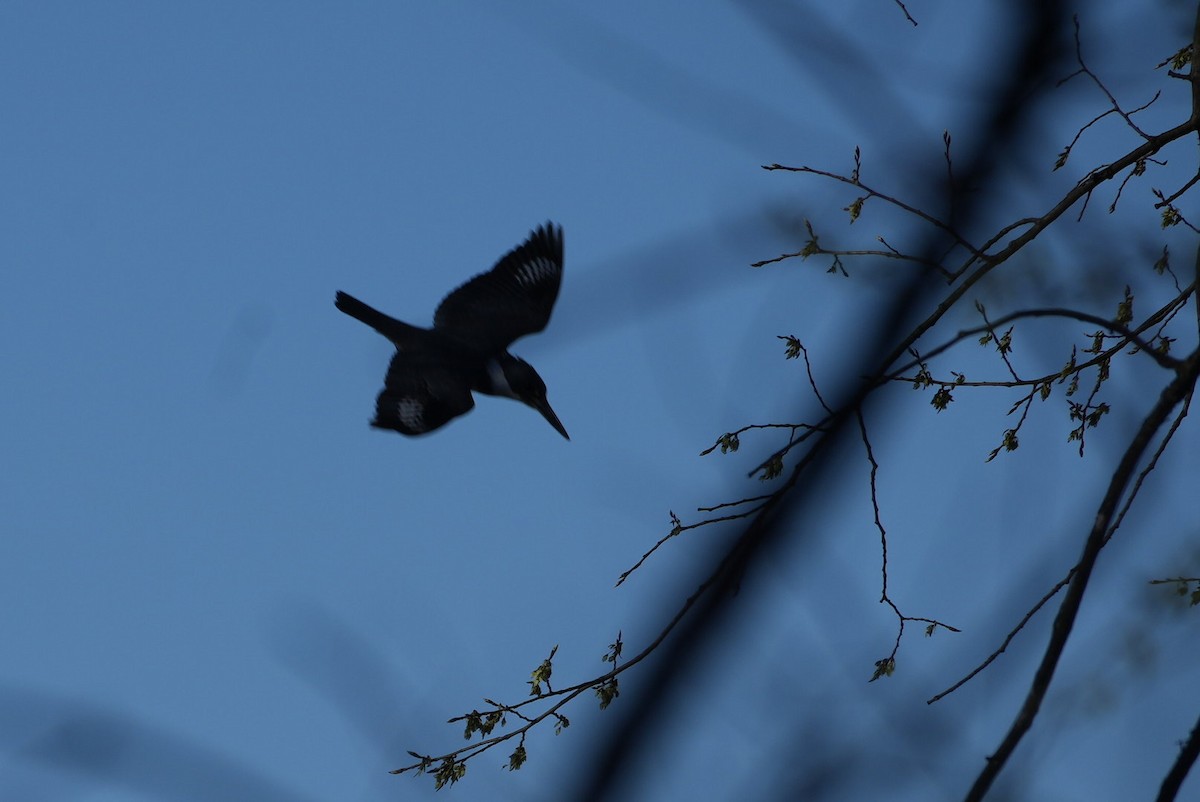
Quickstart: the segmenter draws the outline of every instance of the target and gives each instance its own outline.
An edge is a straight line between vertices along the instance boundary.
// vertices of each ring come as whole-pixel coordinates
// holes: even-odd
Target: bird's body
[[[511,397],[537,409],[566,439],[570,438],[546,399],[545,385],[532,366],[507,352],[508,347],[519,337],[541,331],[547,325],[561,282],[563,259],[562,229],[549,223],[536,229],[523,244],[509,252],[488,272],[480,274],[447,295],[435,312],[433,327],[428,329],[410,325],[384,314],[344,292],[337,292],[336,308],[375,329],[396,346],[371,425],[411,435],[424,434],[471,410],[474,405],[473,392]]]

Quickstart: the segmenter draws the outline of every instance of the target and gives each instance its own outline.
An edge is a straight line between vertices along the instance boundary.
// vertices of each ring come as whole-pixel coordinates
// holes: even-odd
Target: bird
[[[369,326],[392,342],[396,348],[376,402],[376,412],[370,426],[414,436],[430,433],[474,408],[473,392],[513,398],[538,411],[563,438],[571,439],[547,399],[545,382],[531,365],[507,350],[516,339],[542,331],[547,326],[561,285],[564,247],[562,227],[549,222],[534,229],[523,243],[506,253],[489,271],[477,275],[448,294],[436,308],[431,329],[419,327],[397,320],[342,291],[336,292],[335,308]]]

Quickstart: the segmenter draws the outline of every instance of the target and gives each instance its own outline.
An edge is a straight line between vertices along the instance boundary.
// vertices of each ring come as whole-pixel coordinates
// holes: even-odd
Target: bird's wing
[[[474,402],[468,381],[461,373],[447,368],[436,360],[425,358],[399,349],[391,361],[385,380],[385,386],[377,398],[376,418],[370,424],[377,428],[392,429],[407,435],[418,435],[432,431],[473,408]]]
[[[563,235],[561,227],[547,223],[533,231],[524,243],[510,251],[489,271],[473,278],[449,294],[434,313],[434,328],[475,350],[486,353],[504,350],[517,338],[540,331],[547,325],[560,288],[563,265]]]

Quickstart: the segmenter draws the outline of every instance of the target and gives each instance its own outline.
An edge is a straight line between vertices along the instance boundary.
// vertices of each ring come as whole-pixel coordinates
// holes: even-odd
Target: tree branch
[[[1093,568],[1105,543],[1109,528],[1118,504],[1134,474],[1137,465],[1158,429],[1163,425],[1171,411],[1193,391],[1200,371],[1200,349],[1196,349],[1180,367],[1174,380],[1164,388],[1158,400],[1137,431],[1113,474],[1086,541],[1083,552],[1054,622],[1050,640],[1024,703],[996,752],[990,757],[965,798],[966,802],[980,802],[1031,726],[1039,711],[1067,642],[1082,603]]]
[[[1162,783],[1156,802],[1172,802],[1176,797],[1188,773],[1200,755],[1200,720],[1198,720],[1187,741],[1183,745],[1177,758]]]

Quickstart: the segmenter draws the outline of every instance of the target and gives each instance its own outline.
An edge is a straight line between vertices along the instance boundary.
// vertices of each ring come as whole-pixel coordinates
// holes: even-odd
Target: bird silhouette
[[[372,427],[394,430],[406,435],[421,435],[437,429],[474,408],[473,392],[516,399],[538,411],[566,440],[570,437],[547,400],[545,383],[531,365],[507,352],[510,345],[520,337],[542,331],[548,323],[561,285],[563,262],[562,228],[549,222],[532,231],[526,241],[502,257],[491,270],[476,276],[447,295],[435,311],[432,329],[414,326],[389,316],[346,293],[337,291],[335,307],[387,337],[396,347],[377,401]]]

